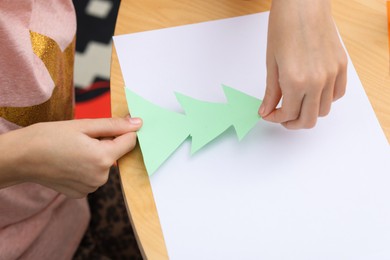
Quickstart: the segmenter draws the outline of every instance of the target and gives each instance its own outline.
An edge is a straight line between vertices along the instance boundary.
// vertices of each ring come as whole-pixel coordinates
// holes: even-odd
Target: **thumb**
[[[259,109],[259,113],[261,117],[265,117],[273,111],[274,111],[282,96],[282,94],[279,83],[279,77],[277,65],[274,61],[267,68],[267,82],[266,89],[262,104],[261,105]]]

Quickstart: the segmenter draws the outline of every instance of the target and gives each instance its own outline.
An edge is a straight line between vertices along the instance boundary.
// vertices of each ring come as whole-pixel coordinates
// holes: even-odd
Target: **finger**
[[[133,132],[139,130],[142,125],[142,120],[139,118],[132,118],[126,117],[128,118],[112,118],[94,119],[90,119],[78,120],[76,121],[78,125],[82,130],[80,130],[89,136],[94,138],[103,137],[108,137],[119,136],[129,132]]]
[[[319,116],[322,117],[323,117],[329,114],[331,107],[331,105],[333,100],[333,96],[334,82],[331,82],[327,87],[323,89],[320,101]]]
[[[309,128],[313,128],[316,124],[319,112],[320,102],[320,98],[322,98],[318,95],[313,96],[305,95],[305,96],[303,100],[301,111],[298,119],[290,121],[283,123],[283,127],[284,126],[288,129],[299,129],[304,128],[308,129]]]
[[[345,92],[346,92],[347,76],[347,65],[344,66],[343,65],[340,71],[340,72],[336,78],[333,95],[333,101],[335,101],[343,96],[344,96]]]
[[[283,97],[282,104],[281,108],[275,110],[265,117],[264,118],[265,120],[276,123],[282,123],[297,119],[299,117],[303,100],[304,96],[305,95],[295,92],[291,92],[291,93],[284,96]]]
[[[264,117],[266,116],[273,111],[274,111],[280,100],[282,96],[281,90],[279,84],[279,79],[278,70],[276,62],[273,59],[271,63],[270,61],[267,67],[267,84],[265,93],[262,104],[261,105],[259,109],[259,112],[260,116]]]
[[[110,156],[112,156],[113,160],[117,160],[124,155],[134,149],[134,148],[136,144],[136,133],[134,132],[130,132],[125,134],[124,134],[115,138],[112,140],[104,140],[100,142],[104,145],[105,145],[105,148]]]

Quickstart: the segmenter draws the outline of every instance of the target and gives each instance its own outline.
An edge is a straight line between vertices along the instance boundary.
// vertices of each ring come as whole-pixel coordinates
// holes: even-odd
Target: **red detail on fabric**
[[[111,117],[110,95],[110,93],[108,92],[88,101],[76,103],[75,112],[75,118],[77,119],[88,118],[107,118]]]
[[[90,91],[95,89],[104,88],[110,87],[110,85],[109,81],[98,81],[96,82],[91,85],[86,89],[78,89],[77,88],[76,93],[78,93],[82,94]]]

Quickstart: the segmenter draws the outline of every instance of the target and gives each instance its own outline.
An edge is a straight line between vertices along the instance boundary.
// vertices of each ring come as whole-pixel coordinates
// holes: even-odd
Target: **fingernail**
[[[141,124],[142,120],[139,118],[129,118],[130,123],[136,125]]]

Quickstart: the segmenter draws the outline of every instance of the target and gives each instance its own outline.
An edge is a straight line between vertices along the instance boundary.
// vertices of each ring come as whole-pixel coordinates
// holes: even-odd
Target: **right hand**
[[[347,74],[347,64],[348,60],[339,38],[331,13],[331,0],[273,0],[270,12],[267,48],[267,85],[263,102],[259,110],[260,115],[267,121],[281,124],[288,129],[312,128],[316,125],[318,117],[326,116],[330,111],[332,102],[343,96],[346,90]],[[281,107],[277,106],[281,100]]]
[[[58,191],[72,198],[81,198],[94,191],[107,182],[110,167],[116,160],[133,149],[136,143],[136,131],[143,125],[140,118],[108,118],[106,119],[89,119],[40,123],[4,134],[0,140],[1,145],[7,147],[7,157],[12,163],[9,172],[15,178],[9,183],[35,182]],[[7,168],[3,173],[7,175]]]

